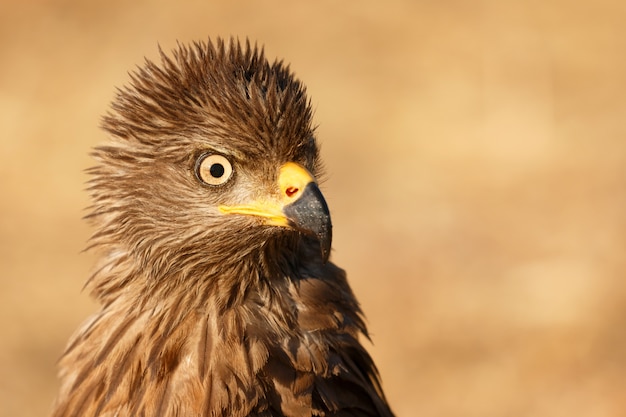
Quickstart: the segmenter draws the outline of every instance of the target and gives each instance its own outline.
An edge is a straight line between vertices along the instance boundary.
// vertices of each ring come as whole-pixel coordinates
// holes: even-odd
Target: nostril
[[[296,187],[288,187],[285,191],[286,195],[289,197],[291,197],[299,191],[300,190]]]

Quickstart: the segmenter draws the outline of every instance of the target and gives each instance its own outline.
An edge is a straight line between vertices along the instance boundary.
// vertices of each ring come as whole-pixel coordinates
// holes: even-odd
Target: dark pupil
[[[210,166],[210,174],[215,178],[219,178],[223,176],[224,175],[225,169],[223,165],[218,163],[216,163]]]

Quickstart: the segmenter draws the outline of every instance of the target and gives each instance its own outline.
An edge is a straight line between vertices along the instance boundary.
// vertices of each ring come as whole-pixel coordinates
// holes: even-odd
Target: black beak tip
[[[321,192],[315,183],[312,182],[307,185],[302,194],[296,201],[284,207],[283,211],[295,229],[299,230],[304,233],[317,237],[320,247],[322,260],[325,264],[329,260],[332,242],[332,226],[329,209],[325,200]]]
[[[322,260],[324,264],[327,263],[330,256],[332,241],[332,225],[330,225],[327,230],[327,232],[322,235],[317,236],[319,240],[321,252]]]

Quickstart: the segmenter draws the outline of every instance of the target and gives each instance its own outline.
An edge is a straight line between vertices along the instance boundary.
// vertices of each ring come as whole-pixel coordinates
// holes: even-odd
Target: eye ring
[[[195,165],[195,172],[196,176],[202,183],[213,186],[223,185],[231,178],[233,171],[232,165],[226,157],[218,154],[205,153],[198,158]]]

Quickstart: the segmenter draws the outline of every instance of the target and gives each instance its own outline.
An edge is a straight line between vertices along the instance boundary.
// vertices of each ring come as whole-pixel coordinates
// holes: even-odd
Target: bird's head
[[[97,227],[93,245],[109,248],[113,255],[124,252],[132,255],[148,268],[181,269],[204,263],[225,264],[240,262],[248,255],[268,250],[276,252],[294,250],[293,246],[318,244],[313,262],[327,262],[331,244],[331,223],[328,207],[318,187],[319,155],[311,120],[312,111],[303,86],[282,62],[269,63],[256,47],[218,40],[217,44],[197,43],[190,47],[180,46],[170,57],[162,53],[162,65],[148,61],[132,75],[131,85],[120,90],[103,122],[103,128],[111,134],[110,142],[95,149],[94,155],[99,164],[91,170],[90,188],[94,202],[90,216]]]

